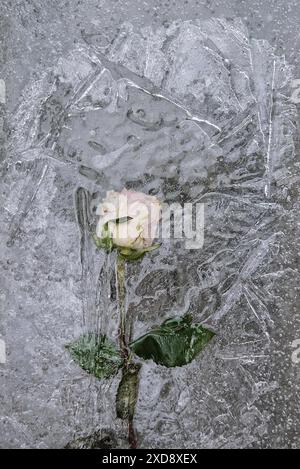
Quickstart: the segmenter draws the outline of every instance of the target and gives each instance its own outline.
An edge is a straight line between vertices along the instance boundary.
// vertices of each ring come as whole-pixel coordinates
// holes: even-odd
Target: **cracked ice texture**
[[[90,235],[95,223],[95,207],[108,189],[120,190],[124,186],[155,195],[167,202],[205,202],[205,238],[203,250],[187,251],[182,242],[165,241],[159,251],[128,267],[128,317],[136,337],[167,317],[187,313],[217,331],[217,337],[193,363],[182,368],[168,369],[147,362],[142,369],[135,423],[141,447],[183,448],[260,446],[264,440],[271,445],[287,444],[284,436],[275,444],[269,432],[275,418],[276,393],[286,391],[283,371],[272,355],[281,346],[277,330],[286,325],[280,309],[288,313],[284,293],[287,285],[293,292],[300,278],[293,267],[293,219],[297,206],[291,195],[299,179],[294,148],[296,110],[289,100],[292,70],[265,41],[251,39],[240,20],[216,20],[177,22],[167,28],[138,30],[125,23],[110,47],[80,45],[25,89],[19,107],[8,119],[12,130],[8,159],[2,163],[1,227],[2,263],[1,294],[4,304],[0,325],[7,349],[7,363],[1,366],[2,447],[62,447],[71,440],[101,429],[114,431],[120,438],[126,431],[115,417],[114,403],[117,379],[103,383],[89,376],[72,362],[63,346],[86,331],[97,330],[117,338],[117,316],[113,258],[95,250]],[[296,422],[292,422],[288,436],[292,445]],[[275,422],[284,429],[283,415]]]

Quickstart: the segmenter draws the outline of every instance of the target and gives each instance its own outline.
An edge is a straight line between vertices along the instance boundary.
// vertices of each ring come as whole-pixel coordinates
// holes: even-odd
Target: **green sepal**
[[[117,248],[119,253],[122,258],[128,261],[135,261],[143,258],[146,253],[149,252],[153,251],[160,247],[160,244],[157,244],[150,246],[140,250],[136,250],[131,248],[123,247],[119,247]]]
[[[96,234],[93,233],[92,237],[95,244],[98,249],[104,249],[108,252],[111,252],[114,246],[113,245],[113,239],[109,237],[102,238],[98,238]]]

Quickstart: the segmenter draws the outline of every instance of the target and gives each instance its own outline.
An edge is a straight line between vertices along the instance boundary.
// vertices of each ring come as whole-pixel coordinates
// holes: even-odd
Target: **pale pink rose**
[[[154,240],[157,235],[159,223],[161,216],[161,205],[158,198],[142,193],[124,189],[120,192],[108,191],[105,198],[98,208],[97,213],[100,217],[98,222],[96,231],[97,237],[102,238],[109,236],[113,239],[113,244],[118,247],[125,247],[137,250],[142,250],[152,245]]]

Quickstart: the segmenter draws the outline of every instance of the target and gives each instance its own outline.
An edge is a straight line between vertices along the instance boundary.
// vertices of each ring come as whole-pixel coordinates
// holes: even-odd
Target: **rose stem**
[[[124,363],[123,367],[127,370],[130,362],[127,340],[126,342],[126,297],[125,274],[125,262],[124,258],[117,253],[116,262],[116,272],[117,294],[119,313],[119,343],[120,349],[124,359]],[[133,421],[131,417],[129,417],[128,422],[128,441],[131,449],[137,448],[137,440],[133,424]]]
[[[129,358],[128,347],[126,341],[126,331],[125,327],[126,315],[126,298],[125,275],[125,261],[118,253],[116,259],[116,274],[117,290],[117,294],[119,313],[119,341],[120,349],[125,361],[125,366],[128,367],[128,356]]]

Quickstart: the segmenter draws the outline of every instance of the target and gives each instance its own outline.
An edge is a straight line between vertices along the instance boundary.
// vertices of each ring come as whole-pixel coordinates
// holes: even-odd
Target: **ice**
[[[296,414],[288,390],[289,353],[287,333],[294,317],[299,276],[295,263],[295,237],[299,232],[294,219],[297,212],[296,187],[299,182],[299,167],[295,158],[296,108],[290,100],[293,71],[283,58],[276,55],[268,42],[251,38],[241,20],[220,19],[179,21],[165,27],[140,29],[125,22],[111,45],[80,43],[58,53],[56,61],[27,83],[17,108],[7,116],[11,132],[6,160],[1,163],[1,300],[0,339],[5,341],[7,363],[1,363],[1,447],[44,448],[62,447],[93,433],[96,439],[112,438],[115,445],[126,446],[123,437],[127,430],[115,414],[114,400],[119,377],[103,383],[89,376],[72,361],[64,346],[86,331],[100,331],[117,338],[117,313],[114,258],[96,250],[90,235],[95,227],[95,208],[107,190],[125,187],[150,193],[167,202],[201,202],[205,204],[205,236],[203,250],[186,250],[184,242],[166,240],[158,251],[127,267],[128,317],[134,338],[168,317],[187,313],[217,331],[216,337],[194,362],[182,368],[166,369],[151,362],[143,363],[135,423],[140,447],[151,448],[208,448],[251,447],[296,445]],[[288,432],[284,432],[286,413],[293,419]],[[278,423],[276,404],[280,401],[283,412]],[[277,353],[284,353],[283,364]]]

